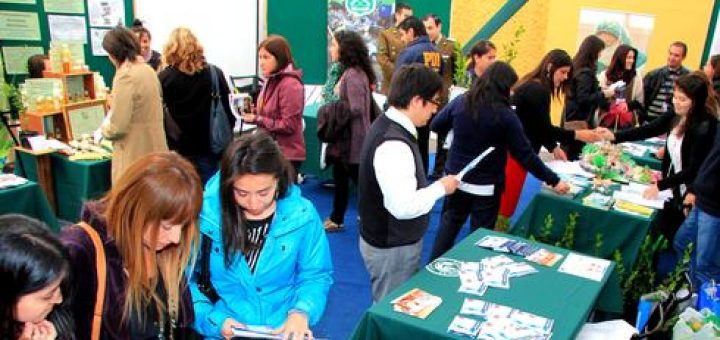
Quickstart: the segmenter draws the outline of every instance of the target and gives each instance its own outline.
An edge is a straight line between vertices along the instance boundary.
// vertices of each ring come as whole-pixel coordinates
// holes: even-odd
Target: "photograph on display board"
[[[647,60],[647,51],[654,26],[655,20],[655,16],[647,14],[595,9],[586,9],[580,11],[577,43],[577,47],[587,35],[595,34],[604,41],[606,47],[601,53],[598,63],[598,72],[603,71],[608,65],[616,48],[622,44],[627,44],[635,48],[639,51],[639,55],[637,59],[637,68],[641,70]]]
[[[345,29],[359,33],[363,38],[367,46],[373,62],[373,68],[380,78],[381,76],[380,68],[375,57],[378,49],[378,38],[381,32],[392,25],[395,0],[328,0],[328,47],[332,38],[332,32]],[[328,54],[328,63],[332,62]]]

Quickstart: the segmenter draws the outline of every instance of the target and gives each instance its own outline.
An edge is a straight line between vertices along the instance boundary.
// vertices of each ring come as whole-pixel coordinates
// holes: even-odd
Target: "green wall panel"
[[[34,12],[38,13],[38,17],[40,26],[42,41],[39,42],[35,41],[12,41],[0,40],[0,46],[25,46],[23,45],[35,46],[42,45],[45,50],[46,54],[49,47],[50,34],[48,25],[47,14],[44,9],[44,0],[37,0],[35,4],[28,5],[20,4],[12,4],[0,3],[0,10]],[[86,29],[86,34],[88,38],[88,42],[85,46],[85,57],[86,63],[92,71],[97,71],[101,73],[107,85],[111,87],[112,79],[116,70],[108,58],[104,56],[96,57],[92,55],[92,49],[90,45],[89,26]],[[131,24],[134,18],[133,13],[133,0],[124,0],[125,4],[125,10],[126,24]],[[23,81],[25,77],[18,75],[10,75],[5,77],[6,81],[16,83]],[[87,2],[85,11],[86,25],[90,25],[87,15]],[[62,14],[58,13],[58,15],[73,15],[77,16],[80,14]]]

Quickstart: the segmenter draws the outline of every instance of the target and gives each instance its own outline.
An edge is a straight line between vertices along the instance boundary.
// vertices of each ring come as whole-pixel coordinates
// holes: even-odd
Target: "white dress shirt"
[[[417,189],[416,171],[415,162],[411,148],[405,142],[392,140],[383,142],[376,150],[373,160],[373,165],[378,183],[383,195],[383,206],[397,219],[411,219],[429,213],[437,200],[445,196],[444,186],[438,181],[424,188]],[[391,106],[385,114],[387,118],[399,124],[413,135],[417,137],[417,131],[411,120],[404,114]]]

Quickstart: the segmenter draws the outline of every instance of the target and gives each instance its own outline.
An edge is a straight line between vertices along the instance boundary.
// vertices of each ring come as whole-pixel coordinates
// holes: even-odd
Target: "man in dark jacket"
[[[684,200],[686,211],[690,209],[687,218],[675,235],[674,247],[681,259],[689,243],[693,244],[693,250],[691,260],[689,264],[694,282],[699,289],[700,284],[711,280],[720,281],[720,194],[720,145],[720,133],[716,133],[714,142],[710,152],[700,168],[692,186],[688,187],[689,192]]]
[[[435,71],[440,74],[442,70],[442,57],[438,49],[430,40],[424,25],[422,21],[416,17],[412,16],[402,21],[398,27],[402,35],[403,41],[407,44],[405,49],[401,53],[396,61],[395,72],[404,65],[416,63],[420,63]],[[418,128],[418,144],[422,160],[423,167],[427,175],[429,163],[429,128],[427,125]]]
[[[644,110],[640,110],[639,120],[642,123],[651,121],[668,111],[672,108],[672,94],[674,81],[680,76],[689,73],[689,70],[681,65],[687,54],[687,45],[679,40],[671,44],[668,51],[667,65],[656,69],[648,73],[643,79],[644,95]]]

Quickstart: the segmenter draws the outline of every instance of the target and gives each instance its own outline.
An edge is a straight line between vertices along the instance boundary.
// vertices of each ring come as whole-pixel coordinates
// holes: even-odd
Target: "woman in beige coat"
[[[162,96],[161,88],[155,71],[142,60],[139,44],[132,33],[128,29],[117,27],[107,33],[103,40],[102,46],[108,52],[110,60],[116,68],[116,73],[114,78],[111,105],[111,112],[106,118],[101,127],[103,137],[113,142],[112,178],[113,182],[136,160],[149,153],[168,150],[163,125]]]

